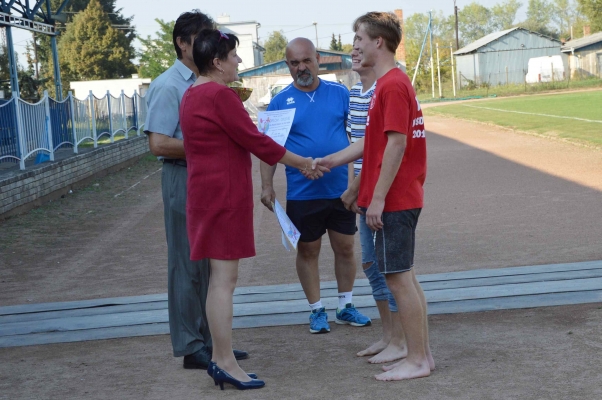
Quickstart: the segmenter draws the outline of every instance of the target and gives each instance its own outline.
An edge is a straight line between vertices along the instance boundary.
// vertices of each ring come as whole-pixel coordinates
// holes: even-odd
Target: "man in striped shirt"
[[[360,214],[359,230],[362,253],[362,266],[365,274],[369,280],[383,326],[383,335],[381,339],[367,348],[357,353],[357,356],[374,356],[369,359],[369,363],[384,363],[393,361],[406,356],[407,352],[402,327],[400,326],[393,327],[393,324],[400,325],[400,320],[397,316],[397,305],[393,296],[387,287],[384,275],[379,270],[375,251],[374,238],[374,232],[366,225],[365,209],[357,208],[357,196],[361,176],[362,160],[361,158],[354,162],[354,169],[349,169],[350,178],[351,185],[341,198],[347,208]],[[370,103],[376,87],[376,79],[374,71],[371,67],[361,67],[361,56],[355,48],[351,53],[352,59],[352,69],[360,74],[360,82],[353,86],[350,92],[349,115],[347,122],[347,132],[353,144],[364,137]],[[400,332],[402,337],[393,337],[393,332]]]

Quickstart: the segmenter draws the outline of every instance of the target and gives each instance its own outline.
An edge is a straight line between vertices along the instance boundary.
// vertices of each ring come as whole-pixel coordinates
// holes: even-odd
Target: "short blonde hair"
[[[373,39],[380,37],[383,39],[388,50],[395,53],[402,38],[402,30],[400,22],[397,16],[391,12],[369,12],[357,18],[353,24],[353,31],[357,32],[362,24],[367,34]]]

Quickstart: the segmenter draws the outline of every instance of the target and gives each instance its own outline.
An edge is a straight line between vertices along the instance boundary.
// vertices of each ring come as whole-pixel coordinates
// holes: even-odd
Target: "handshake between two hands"
[[[307,157],[306,160],[305,168],[299,170],[304,177],[311,180],[316,180],[323,177],[324,173],[329,173],[331,166],[325,158],[317,158]]]

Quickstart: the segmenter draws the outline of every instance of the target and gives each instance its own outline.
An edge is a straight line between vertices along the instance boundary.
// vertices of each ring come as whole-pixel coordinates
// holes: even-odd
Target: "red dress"
[[[186,209],[187,229],[191,252],[191,260],[210,258],[224,260],[245,258],[255,256],[253,221],[253,191],[251,171],[251,153],[272,166],[284,156],[286,149],[259,132],[249,116],[237,94],[231,88],[211,82],[189,88],[184,94],[180,109],[180,122],[183,133],[188,175],[187,182],[187,205]]]

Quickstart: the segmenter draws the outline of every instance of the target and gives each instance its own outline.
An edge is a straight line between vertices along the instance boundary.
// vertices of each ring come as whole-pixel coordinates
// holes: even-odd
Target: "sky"
[[[340,35],[343,44],[352,42],[353,35],[351,25],[355,18],[369,11],[391,11],[395,9],[402,9],[406,18],[411,14],[442,10],[446,16],[453,14],[454,0],[430,0],[412,1],[370,0],[366,1],[350,0],[345,1],[323,0],[310,0],[290,2],[271,0],[216,0],[212,1],[186,0],[116,0],[117,8],[121,8],[124,16],[134,16],[133,22],[139,36],[144,37],[148,35],[154,36],[159,27],[155,21],[156,17],[166,21],[174,20],[183,12],[197,8],[217,19],[218,15],[229,14],[231,22],[248,21],[256,21],[261,24],[259,31],[260,41],[265,40],[271,31],[282,30],[289,40],[301,36],[316,41],[316,33],[313,22],[317,22],[318,46],[328,48],[332,34]],[[16,50],[19,54],[25,51],[26,42],[31,39],[31,33],[23,30],[13,29]],[[477,2],[487,7],[493,6],[502,0],[477,0]],[[476,0],[456,0],[459,9]],[[524,4],[517,17],[524,20],[527,0],[523,0]],[[25,64],[25,55],[19,55],[20,64]],[[139,49],[139,41],[134,42]]]

